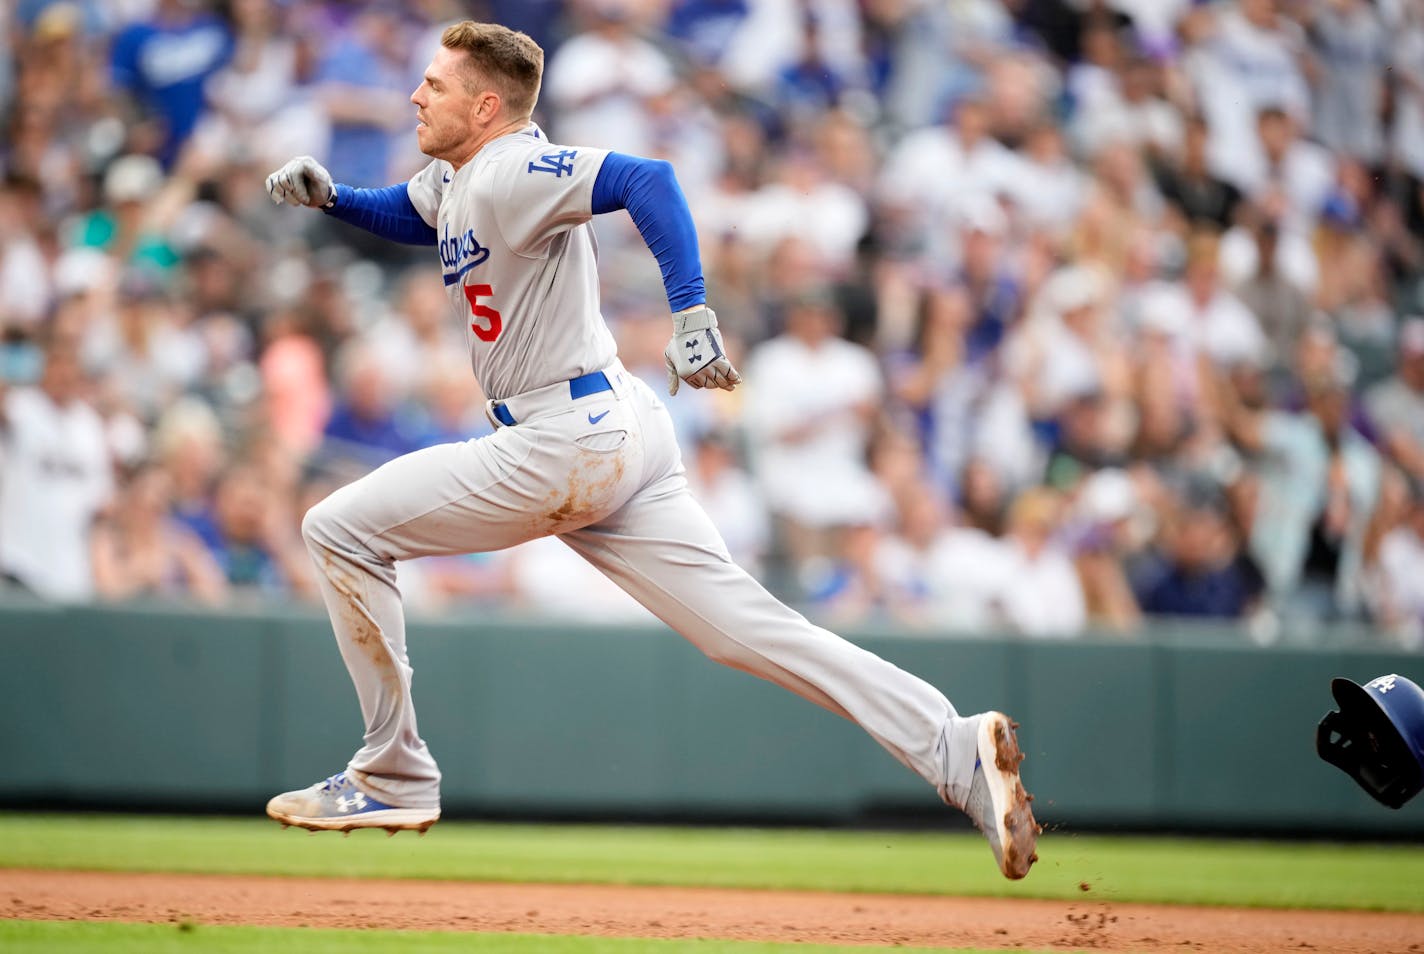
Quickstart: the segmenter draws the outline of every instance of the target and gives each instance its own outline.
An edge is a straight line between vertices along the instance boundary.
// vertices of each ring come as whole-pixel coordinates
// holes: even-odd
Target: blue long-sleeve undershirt
[[[671,310],[675,312],[705,303],[705,288],[695,227],[686,199],[668,162],[609,152],[595,179],[592,196],[592,210],[596,215],[626,208],[659,265]]]
[[[343,184],[335,184],[336,199],[334,205],[326,213],[337,219],[362,228],[384,238],[411,245],[434,246],[438,241],[437,231],[425,222],[409,198],[406,181],[398,184],[378,189],[356,189]]]
[[[696,232],[691,213],[670,163],[612,152],[608,153],[594,181],[591,208],[596,215],[626,208],[659,265],[671,311],[677,311],[704,303],[705,291]],[[438,233],[422,219],[409,198],[406,182],[378,189],[355,189],[343,184],[335,185],[336,201],[327,214],[383,237],[406,244],[432,246],[438,243]]]

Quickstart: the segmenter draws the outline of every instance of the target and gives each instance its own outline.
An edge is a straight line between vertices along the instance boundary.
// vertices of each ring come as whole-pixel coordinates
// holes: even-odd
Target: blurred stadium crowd
[[[1331,621],[1366,621],[1407,647],[1424,644],[1424,322],[1424,234],[1424,0],[412,0],[11,0],[0,22],[0,363],[0,568],[10,589],[62,601],[166,595],[212,603],[315,597],[297,527],[305,507],[355,475],[413,448],[489,432],[459,320],[449,314],[430,250],[391,246],[314,213],[272,206],[262,179],[290,156],[311,153],[352,186],[398,183],[421,167],[408,99],[447,21],[490,18],[530,32],[548,51],[539,119],[554,140],[671,159],[698,220],[710,298],[748,383],[735,394],[682,393],[672,402],[692,481],[738,559],[815,616],[831,623],[1056,636],[1139,629],[1145,616],[1242,618],[1262,639]],[[552,539],[500,553],[401,566],[408,605],[418,612],[521,605],[588,618],[630,619],[641,611]],[[607,315],[626,365],[659,389],[669,325],[657,267],[625,215],[598,220]]]

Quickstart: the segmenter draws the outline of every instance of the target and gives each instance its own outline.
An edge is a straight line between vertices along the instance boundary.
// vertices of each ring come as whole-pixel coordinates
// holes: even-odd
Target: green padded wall
[[[845,823],[890,812],[939,817],[936,795],[852,725],[768,684],[711,663],[662,627],[628,629],[474,617],[411,623],[410,644],[422,733],[443,765],[446,812],[512,816],[715,817]],[[1141,640],[1042,641],[866,635],[856,641],[940,686],[963,712],[1000,707],[1022,721],[1026,776],[1045,821],[1082,827],[1424,835],[1424,797],[1395,813],[1377,805],[1313,754],[1314,725],[1330,705],[1329,677],[1367,678],[1394,670],[1424,681],[1424,659],[1361,646],[1258,648],[1230,630],[1192,641],[1166,629]],[[275,791],[302,786],[342,767],[361,736],[358,708],[324,617],[308,611],[208,613],[172,608],[61,608],[11,603],[0,607],[0,803],[255,811]]]

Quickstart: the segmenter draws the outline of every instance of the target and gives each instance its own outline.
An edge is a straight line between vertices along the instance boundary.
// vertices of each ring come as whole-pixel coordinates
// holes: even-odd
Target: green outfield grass
[[[444,954],[477,950],[483,954],[859,954],[892,950],[900,954],[997,954],[1001,952],[966,949],[808,945],[741,942],[597,938],[544,935],[439,933],[195,926],[176,926],[81,922],[0,921],[0,949],[20,951],[42,950],[50,954],[86,954],[101,950],[107,954],[263,954],[298,950],[303,954]]]
[[[1047,833],[1039,844],[1042,860],[1024,882],[1011,883],[999,878],[986,845],[977,835],[705,828],[498,825],[443,822],[422,839],[408,833],[390,839],[381,831],[314,835],[258,819],[0,814],[0,866],[110,870],[361,877],[713,886],[1286,907],[1309,907],[1424,912],[1424,846],[1303,844],[1189,839],[1094,837]]]

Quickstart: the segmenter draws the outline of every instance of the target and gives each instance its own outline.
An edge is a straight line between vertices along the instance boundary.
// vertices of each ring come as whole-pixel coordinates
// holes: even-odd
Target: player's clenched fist
[[[694,388],[718,387],[730,391],[741,381],[741,376],[726,357],[714,312],[705,305],[673,315],[674,337],[665,350],[665,359],[670,395],[675,395],[682,380]]]
[[[302,156],[291,160],[266,178],[266,189],[274,203],[317,208],[324,206],[330,201],[334,193],[333,181],[327,170],[311,156]]]

